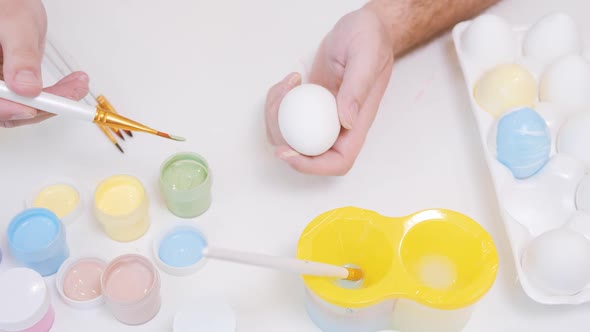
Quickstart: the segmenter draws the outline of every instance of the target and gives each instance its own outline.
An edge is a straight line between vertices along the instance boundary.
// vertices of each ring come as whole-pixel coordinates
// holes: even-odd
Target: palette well
[[[493,239],[477,222],[467,216],[452,210],[438,209],[422,210],[403,217],[390,217],[381,215],[377,212],[355,207],[341,207],[323,213],[315,217],[302,231],[297,247],[297,258],[341,266],[359,266],[363,272],[363,283],[343,285],[338,279],[307,275],[303,276],[307,312],[314,323],[324,332],[354,332],[375,331],[395,328],[400,321],[393,321],[392,317],[401,313],[396,306],[404,301],[414,304],[400,316],[409,316],[418,309],[422,312],[423,318],[416,314],[413,322],[404,321],[402,330],[410,332],[430,330],[417,328],[422,320],[427,320],[438,327],[458,326],[462,328],[468,321],[471,310],[494,284],[498,268],[498,257]]]
[[[501,17],[486,14],[469,21],[462,22],[453,28],[453,37],[483,149],[500,207],[502,220],[507,231],[519,280],[526,294],[537,302],[548,304],[578,304],[590,301],[590,266],[586,263],[590,256],[590,203],[587,183],[590,160],[590,60],[586,58],[582,35],[575,21],[567,14],[556,12],[541,17],[531,25],[512,26]]]

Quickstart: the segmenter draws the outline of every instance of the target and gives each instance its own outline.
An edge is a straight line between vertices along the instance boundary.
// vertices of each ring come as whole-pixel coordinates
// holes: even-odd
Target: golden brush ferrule
[[[358,281],[362,279],[364,275],[362,271],[363,270],[361,270],[357,268],[347,268],[347,269],[349,273],[346,279],[344,280],[354,281]]]
[[[103,95],[99,95],[96,99],[99,105],[100,106],[110,112],[117,114],[116,110],[114,108],[107,99]]]
[[[158,131],[120,115],[108,111],[104,109],[97,105],[96,109],[96,113],[93,122],[99,124],[109,127],[114,128],[125,130],[136,131],[144,132],[157,135]]]

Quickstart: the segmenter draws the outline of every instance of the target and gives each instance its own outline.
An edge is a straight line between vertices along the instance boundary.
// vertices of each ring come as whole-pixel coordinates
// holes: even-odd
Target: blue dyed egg
[[[527,178],[535,174],[542,169],[549,159],[551,151],[551,140],[550,131],[544,119],[534,110],[527,107],[523,107],[505,114],[500,118],[497,125],[496,144],[497,159],[510,170],[515,178],[522,179]]]

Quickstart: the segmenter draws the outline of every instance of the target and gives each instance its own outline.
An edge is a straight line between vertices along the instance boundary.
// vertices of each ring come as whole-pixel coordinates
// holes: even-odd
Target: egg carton
[[[487,165],[490,173],[521,286],[531,299],[544,304],[580,304],[590,301],[590,175],[586,175],[590,167],[590,64],[577,25],[571,17],[563,13],[549,13],[530,25],[511,25],[501,17],[485,14],[458,24],[453,28],[452,36],[478,128]]]

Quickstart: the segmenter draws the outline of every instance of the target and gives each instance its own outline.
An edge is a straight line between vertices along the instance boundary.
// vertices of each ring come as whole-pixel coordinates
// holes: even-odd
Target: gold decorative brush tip
[[[354,281],[358,281],[362,279],[363,279],[364,275],[363,271],[361,269],[355,268],[347,268],[347,269],[349,273],[346,279],[344,280]]]
[[[157,134],[158,136],[170,139],[177,141],[185,141],[186,139],[182,137],[168,134],[167,133],[159,132]]]

